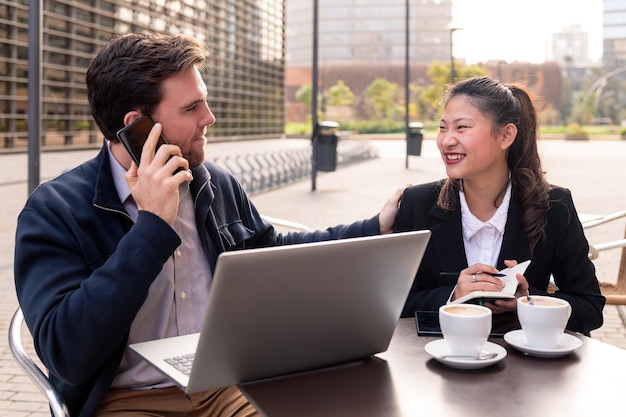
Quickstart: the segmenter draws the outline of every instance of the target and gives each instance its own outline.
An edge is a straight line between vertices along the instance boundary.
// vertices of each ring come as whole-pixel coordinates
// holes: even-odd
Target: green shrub
[[[401,122],[368,120],[362,121],[340,122],[340,130],[357,132],[363,134],[376,134],[401,133],[405,131],[405,124]]]
[[[576,123],[571,123],[566,127],[565,134],[565,140],[589,140],[589,135],[581,126]]]

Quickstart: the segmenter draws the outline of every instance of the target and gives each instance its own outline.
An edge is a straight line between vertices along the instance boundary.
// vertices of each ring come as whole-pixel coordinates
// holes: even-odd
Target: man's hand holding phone
[[[165,143],[161,136],[162,126],[157,123],[152,128],[142,148],[138,167],[134,160],[125,176],[139,210],[145,210],[151,212],[160,217],[169,224],[173,225],[177,215],[179,200],[179,186],[185,182],[190,182],[193,178],[189,169],[188,161],[184,159],[178,146]]]

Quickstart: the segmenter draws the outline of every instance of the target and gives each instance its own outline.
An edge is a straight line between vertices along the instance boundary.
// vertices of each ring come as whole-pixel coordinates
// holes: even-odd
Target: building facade
[[[91,117],[87,100],[84,76],[92,56],[103,44],[116,35],[145,30],[193,35],[207,43],[209,72],[204,76],[209,92],[209,104],[218,121],[208,132],[209,140],[277,137],[284,132],[284,60],[285,8],[283,0],[42,0],[41,35],[42,40],[41,75],[42,137],[43,145],[90,143],[98,142],[102,139]],[[24,146],[27,138],[29,0],[0,0],[0,146]]]
[[[626,66],[626,0],[603,0],[603,62],[605,70],[610,71],[621,67]]]
[[[394,65],[404,65],[405,59],[407,0],[318,0],[318,52],[320,66],[327,65],[333,66],[342,65],[369,64],[373,62],[381,62]],[[450,24],[452,20],[452,0],[408,0],[409,14],[409,51],[411,62],[418,64],[428,64],[435,60],[447,62],[450,42]],[[288,41],[286,47],[286,59],[288,67],[310,67],[312,56],[313,12],[313,2],[308,0],[290,0],[286,7]]]
[[[555,61],[564,68],[588,67],[592,65],[589,54],[589,33],[583,30],[580,25],[574,25],[552,35],[552,55]]]
[[[343,80],[358,97],[374,79],[380,77],[401,84],[405,81],[406,42],[407,34],[409,38],[409,59],[411,67],[411,83],[425,78],[428,65],[435,61],[446,63],[450,60],[451,40],[452,0],[318,0],[318,78],[321,88],[332,86],[339,80]],[[289,0],[286,5],[287,42],[286,47],[286,85],[285,89],[287,121],[304,121],[310,113],[294,96],[300,87],[311,84],[312,79],[313,31],[313,0]],[[408,8],[409,23],[407,31],[407,4]]]

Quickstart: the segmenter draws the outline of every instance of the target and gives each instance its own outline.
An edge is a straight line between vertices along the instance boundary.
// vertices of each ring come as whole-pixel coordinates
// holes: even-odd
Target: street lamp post
[[[40,159],[41,137],[41,113],[42,109],[41,100],[42,89],[41,85],[42,59],[42,32],[41,25],[43,13],[43,1],[39,0],[29,0],[28,20],[29,24],[28,35],[28,118],[28,189],[29,195],[40,184]]]
[[[450,74],[450,83],[454,83],[455,75],[454,59],[453,50],[453,33],[458,30],[462,30],[462,28],[450,28],[450,59],[451,63]]]
[[[319,149],[317,137],[318,133],[318,59],[318,16],[319,10],[318,0],[313,0],[313,41],[312,74],[312,101],[311,105],[312,127],[312,138],[311,183],[311,191],[316,191],[317,159],[317,154]]]
[[[407,146],[407,151],[405,159],[405,166],[408,170],[408,147],[410,131],[409,129],[410,113],[410,5],[409,0],[405,0],[405,5],[405,135]]]

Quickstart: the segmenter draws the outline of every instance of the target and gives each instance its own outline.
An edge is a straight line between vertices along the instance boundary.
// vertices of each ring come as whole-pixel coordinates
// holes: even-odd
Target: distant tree
[[[560,124],[560,116],[558,110],[554,109],[554,107],[550,104],[549,104],[539,111],[538,118],[538,122],[540,126],[552,126]]]
[[[355,97],[353,93],[347,85],[342,80],[338,80],[335,85],[330,87],[327,92],[327,104],[331,106],[351,106],[354,102]]]
[[[569,77],[563,77],[562,82],[561,101],[560,99],[559,115],[560,117],[559,124],[564,125],[571,121],[575,120],[575,116],[574,111],[575,107],[574,90],[573,83]]]
[[[311,108],[312,104],[312,86],[309,84],[301,86],[296,92],[295,95],[296,100],[302,103],[306,107]],[[325,111],[326,104],[325,101],[325,96],[318,91],[318,119],[322,116]]]
[[[409,121],[421,121],[427,119],[428,111],[428,107],[422,99],[422,95],[424,94],[426,88],[427,87],[413,84],[410,84],[409,87],[410,94],[409,111]]]
[[[571,114],[568,121],[569,124],[576,124],[583,126],[591,123],[592,122],[597,93],[603,90],[594,89],[596,82],[601,79],[604,74],[601,68],[593,68],[590,73],[586,75],[584,80],[580,86],[580,90],[573,96]]]
[[[595,99],[596,94],[590,94],[585,102],[583,102],[584,98],[584,93],[577,98],[572,114],[573,115],[571,119],[570,124],[576,124],[581,126],[586,125],[591,123],[593,116],[593,103]]]
[[[377,78],[368,86],[365,92],[365,98],[371,110],[371,117],[380,120],[392,120],[398,102],[402,102],[399,99],[399,93],[400,89],[398,84],[394,83],[382,78]]]
[[[610,118],[613,123],[619,124],[623,118],[623,110],[626,104],[624,100],[624,93],[626,87],[626,83],[621,77],[618,76],[608,79],[600,94],[596,99],[594,103],[594,108],[593,118]]]
[[[429,120],[435,120],[438,116],[441,110],[440,106],[440,102],[443,94],[450,82],[450,75],[451,69],[450,64],[441,64],[436,61],[430,67],[428,72],[431,83],[423,92],[421,99],[426,111],[425,117]],[[486,69],[482,66],[478,65],[467,66],[463,65],[455,64],[455,73],[458,81],[475,76],[483,76],[487,75]]]
[[[306,106],[311,106],[312,102],[312,86],[309,84],[305,84],[307,85],[303,85],[296,91],[295,96],[296,100],[302,103]]]

